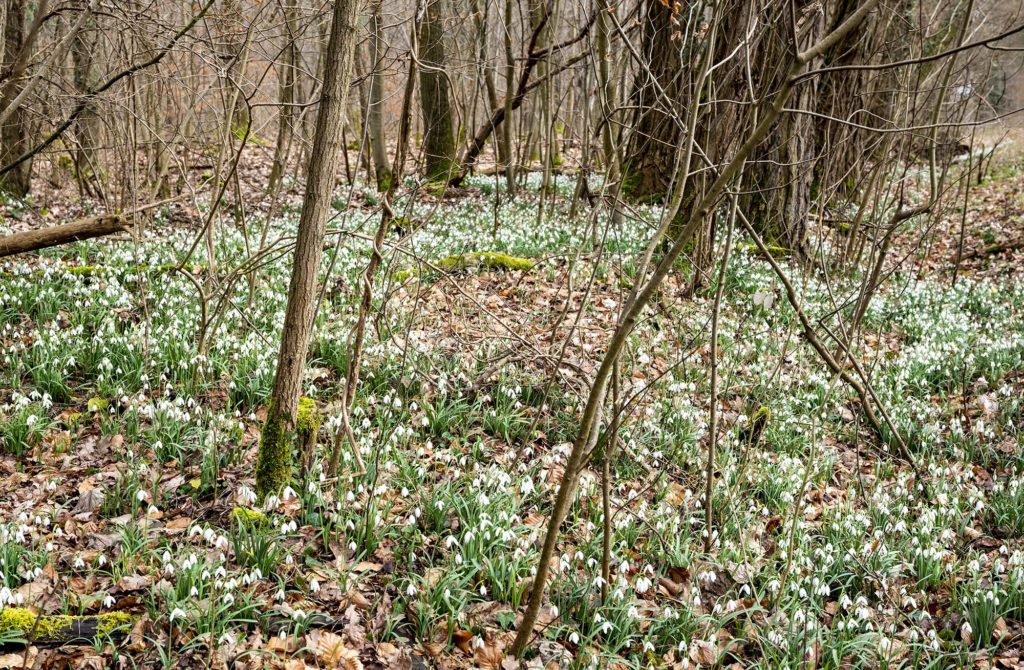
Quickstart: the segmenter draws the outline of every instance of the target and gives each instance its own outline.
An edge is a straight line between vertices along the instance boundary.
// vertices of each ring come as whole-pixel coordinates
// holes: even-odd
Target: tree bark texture
[[[425,175],[432,181],[448,180],[454,173],[456,154],[453,132],[452,112],[450,103],[444,40],[444,8],[441,0],[428,0],[422,17],[417,28],[418,38],[418,55],[420,62],[420,97],[424,127],[423,148],[425,156]]]
[[[267,418],[262,431],[256,474],[257,493],[261,499],[278,493],[291,479],[292,462],[291,445],[287,437],[294,427],[305,369],[309,341],[313,325],[321,253],[337,172],[349,83],[353,66],[358,26],[359,0],[336,0],[324,65],[324,79],[307,173],[307,189],[299,224],[283,330]]]

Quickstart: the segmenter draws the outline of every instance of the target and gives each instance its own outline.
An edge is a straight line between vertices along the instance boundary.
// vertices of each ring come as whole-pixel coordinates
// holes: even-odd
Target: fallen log
[[[963,256],[963,260],[971,260],[999,254],[1010,251],[1014,251],[1024,249],[1024,237],[1019,238],[992,244],[966,252]],[[955,256],[952,260],[956,261]]]
[[[23,646],[29,642],[37,646],[60,646],[70,644],[92,644],[98,639],[116,637],[126,634],[137,617],[129,613],[118,611],[95,615],[74,616],[70,615],[41,615],[22,607],[6,607],[0,610],[0,638],[6,638],[4,646]]]
[[[99,237],[127,230],[123,217],[119,215],[101,215],[83,219],[67,224],[11,234],[0,238],[0,257],[29,252],[71,242]]]

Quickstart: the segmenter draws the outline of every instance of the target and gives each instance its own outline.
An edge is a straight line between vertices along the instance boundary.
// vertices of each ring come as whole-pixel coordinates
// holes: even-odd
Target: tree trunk
[[[246,35],[245,19],[238,0],[222,0],[216,27],[218,31],[215,47],[222,66],[226,71],[226,85],[223,91],[226,109],[226,115],[229,120],[231,130],[242,135],[249,127],[248,109],[240,101],[240,93],[245,73],[246,59],[243,53],[245,47]]]
[[[278,118],[279,124],[276,146],[270,175],[268,181],[268,191],[274,191],[286,168],[295,129],[295,112],[297,72],[300,66],[297,41],[298,27],[297,5],[296,0],[287,0],[282,4],[288,40],[284,52],[284,63],[279,75],[279,101],[281,105]]]
[[[385,193],[390,187],[392,176],[386,149],[383,119],[384,91],[383,93],[384,78],[382,67],[386,46],[383,39],[381,23],[381,4],[378,0],[373,6],[370,22],[372,34],[370,45],[371,70],[367,118],[369,137],[372,149],[378,190]]]
[[[3,56],[0,60],[0,72],[6,72],[14,66],[26,37],[26,25],[29,12],[28,0],[5,0],[6,10],[3,40]],[[0,129],[0,165],[9,164],[31,149],[30,126],[30,119],[25,106],[21,104]],[[16,196],[23,196],[29,194],[31,183],[32,159],[23,162],[0,178],[0,190]],[[18,95],[23,87],[20,81],[15,81],[9,86],[5,86],[3,99],[0,103],[0,109],[6,108]]]
[[[74,152],[75,172],[81,191],[92,196],[98,196],[103,182],[101,167],[96,151],[101,145],[101,128],[95,102],[87,99],[85,107],[75,123],[75,137],[78,145]],[[86,96],[93,85],[93,66],[96,41],[89,29],[95,27],[95,21],[90,18],[89,23],[76,33],[72,41],[71,50],[73,65],[73,80],[76,91],[80,96]]]
[[[632,199],[661,201],[666,195],[672,178],[676,149],[680,144],[682,133],[673,110],[666,110],[666,105],[676,103],[683,87],[681,78],[684,72],[679,42],[673,39],[675,12],[680,11],[677,3],[663,3],[659,0],[648,0],[642,21],[644,61],[649,67],[650,75],[643,73],[637,77],[633,95],[637,118],[634,128],[632,149],[624,167],[623,194]]]
[[[513,0],[505,0],[504,9],[504,19],[506,28],[503,32],[503,42],[505,53],[505,93],[502,111],[504,122],[501,139],[505,160],[503,164],[505,168],[506,186],[509,197],[515,193],[515,162],[512,144],[513,106],[513,97],[515,93],[515,57],[512,48],[511,28],[513,13]]]
[[[425,174],[430,181],[447,181],[456,171],[456,155],[446,65],[442,0],[427,0],[425,12],[418,26],[418,54],[421,65],[420,72],[420,97],[424,130]]]
[[[752,220],[769,242],[792,250],[797,258],[807,258],[807,226],[812,198],[812,186],[817,145],[817,130],[814,118],[808,114],[790,113],[784,115],[764,146],[755,153],[755,177],[748,209],[753,213]],[[791,108],[815,111],[818,105],[817,80],[802,82],[792,95]],[[820,14],[812,14],[811,24],[806,28],[807,39],[812,43],[823,33],[824,21]],[[761,50],[758,60],[765,63],[778,62],[785,45],[774,44]],[[807,2],[797,2],[796,10],[800,15],[806,10]],[[781,74],[768,69],[768,78],[777,78]]]
[[[325,56],[324,79],[307,173],[307,189],[299,224],[285,317],[275,376],[266,420],[262,431],[256,473],[257,493],[261,499],[278,493],[291,480],[292,462],[291,445],[286,436],[294,427],[304,374],[309,341],[313,325],[320,259],[336,176],[350,77],[353,65],[358,25],[359,0],[336,0],[329,40]]]

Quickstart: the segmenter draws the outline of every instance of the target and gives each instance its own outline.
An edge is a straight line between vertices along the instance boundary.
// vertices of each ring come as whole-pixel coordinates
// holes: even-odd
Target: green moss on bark
[[[322,420],[314,400],[307,397],[301,397],[298,402],[293,433],[287,429],[287,418],[280,415],[274,404],[270,407],[262,430],[256,472],[256,491],[259,501],[265,500],[267,496],[279,494],[290,482],[292,476],[293,450],[292,437],[298,436],[298,442],[303,445],[310,445],[314,442]]]
[[[437,267],[446,270],[466,270],[477,267],[517,271],[527,271],[533,269],[537,263],[531,259],[513,256],[498,252],[471,252],[463,254],[449,256],[436,262]],[[417,269],[410,269],[398,271],[392,274],[392,279],[396,282],[401,283],[420,274]]]
[[[93,616],[77,617],[66,615],[38,615],[26,608],[16,607],[6,607],[0,611],[0,635],[7,633],[19,633],[24,636],[32,635],[35,639],[58,640],[69,640],[77,637],[75,624],[85,621],[95,621],[97,637],[107,636],[117,630],[131,625],[135,620],[134,616],[125,612],[110,612]]]
[[[533,268],[535,264],[531,259],[511,256],[500,252],[471,252],[469,253],[447,257],[438,262],[438,266],[444,269],[465,269],[478,266],[490,269],[529,270]]]
[[[321,424],[322,420],[314,400],[307,397],[301,397],[298,404],[296,419],[296,431],[300,436],[307,437],[315,436]]]
[[[276,406],[272,404],[268,411],[267,418],[262,429],[261,434],[256,472],[256,491],[258,499],[262,501],[269,495],[277,495],[291,480],[291,446],[286,433],[284,418],[279,415]]]

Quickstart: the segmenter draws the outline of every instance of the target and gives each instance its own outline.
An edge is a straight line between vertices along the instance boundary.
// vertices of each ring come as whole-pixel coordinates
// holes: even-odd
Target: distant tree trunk
[[[75,138],[78,143],[74,153],[75,175],[81,191],[92,196],[98,196],[102,192],[103,178],[101,164],[96,153],[101,144],[102,130],[94,101],[88,100],[84,109],[75,122]],[[94,50],[96,46],[96,40],[90,28],[95,28],[95,21],[90,19],[89,24],[76,33],[72,41],[71,50],[73,65],[73,80],[76,92],[85,97],[94,84],[93,75]]]
[[[387,154],[383,120],[384,92],[383,94],[384,77],[382,67],[386,46],[383,39],[381,24],[381,1],[373,3],[370,24],[372,35],[370,46],[371,70],[367,121],[378,190],[385,193],[390,185],[392,176]]]
[[[220,15],[218,42],[217,46],[222,63],[227,73],[227,86],[224,91],[225,103],[228,108],[227,113],[233,131],[238,133],[246,131],[249,126],[248,109],[241,102],[240,92],[245,72],[246,61],[244,50],[246,39],[242,9],[237,0],[223,0]]]
[[[273,191],[277,186],[287,167],[288,158],[295,131],[295,111],[297,74],[299,67],[299,57],[297,41],[298,27],[297,4],[295,0],[286,0],[283,4],[287,43],[283,54],[284,62],[279,74],[279,89],[278,96],[280,104],[278,133],[274,156],[268,183],[268,190]]]
[[[29,11],[28,0],[5,0],[6,11],[3,40],[3,55],[0,61],[0,72],[7,72],[14,66],[26,37],[26,27]],[[9,164],[31,149],[30,119],[25,106],[21,105],[10,116],[0,129],[0,165]],[[32,158],[23,162],[0,178],[0,190],[18,196],[23,196],[29,193],[31,185]],[[19,81],[13,81],[10,86],[5,86],[3,99],[0,103],[0,110],[10,105],[23,88]]]
[[[488,26],[490,19],[490,5],[489,0],[476,0],[474,17],[476,25],[478,44],[478,65],[486,94],[487,104],[486,114],[499,107],[494,71],[490,66],[488,52]],[[496,137],[494,141],[496,164],[503,165],[506,160],[504,144]],[[471,118],[475,123],[475,114]]]
[[[515,93],[515,57],[512,47],[511,27],[513,16],[513,0],[505,0],[504,9],[504,24],[507,28],[503,32],[503,42],[505,53],[505,73],[504,120],[502,131],[501,143],[504,148],[505,163],[504,161],[507,193],[511,196],[515,193],[515,167],[514,152],[512,146],[513,106],[513,97]]]
[[[664,3],[660,0],[648,0],[642,19],[644,62],[649,66],[650,74],[642,73],[637,77],[633,95],[637,118],[634,126],[632,148],[623,168],[623,194],[631,199],[660,200],[665,197],[672,177],[675,157],[683,133],[665,104],[678,100],[683,84],[683,66],[679,41],[672,38],[673,32],[677,31],[674,21],[680,3]],[[668,101],[659,93],[659,89],[668,97]]]
[[[349,86],[356,44],[360,0],[335,0],[332,25],[324,60],[324,78],[307,173],[307,189],[299,224],[285,317],[273,387],[265,423],[262,431],[256,473],[257,492],[260,498],[278,494],[291,478],[292,457],[288,434],[294,428],[313,324],[320,259],[336,176]]]
[[[426,0],[426,8],[418,27],[418,52],[420,64],[420,97],[424,130],[425,175],[432,181],[449,179],[457,169],[452,116],[445,58],[443,0]]]

